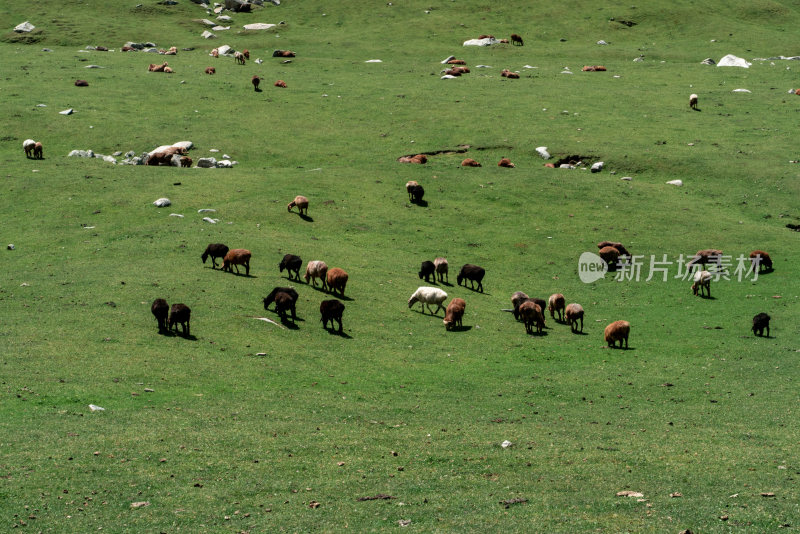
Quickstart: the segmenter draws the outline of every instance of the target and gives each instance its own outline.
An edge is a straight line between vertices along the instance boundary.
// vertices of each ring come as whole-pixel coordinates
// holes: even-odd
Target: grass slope
[[[290,1],[238,16],[212,45],[228,44],[265,60],[262,65],[208,57],[212,43],[199,38],[205,10],[190,2],[122,7],[100,2],[35,2],[0,6],[3,21],[31,21],[40,30],[29,36],[0,35],[6,73],[0,83],[6,104],[5,130],[0,137],[2,244],[4,274],[0,278],[0,444],[0,522],[46,531],[376,531],[394,528],[404,519],[417,531],[614,532],[772,530],[797,518],[796,412],[798,235],[783,227],[797,221],[798,169],[794,136],[798,106],[794,61],[758,61],[748,70],[700,66],[703,57],[791,55],[800,10],[791,2],[705,3],[673,2],[667,7],[571,2],[532,9],[529,3],[309,2]],[[349,274],[343,337],[320,328],[317,307],[328,294],[301,283],[297,330],[265,324],[261,297],[286,281],[276,267],[285,252],[344,268]],[[735,257],[759,247],[772,253],[777,269],[756,280],[712,283],[713,299],[694,298],[684,280],[645,280],[651,256],[675,258],[711,246]],[[228,170],[133,167],[65,157],[71,149],[142,152],[183,138],[194,141],[193,159],[218,149],[240,163]],[[406,308],[420,262],[442,254],[451,262],[449,296],[466,298],[465,331],[445,332],[440,319]],[[549,319],[545,336],[528,336],[504,309],[516,289],[541,298],[558,291],[587,309],[585,336]],[[646,261],[641,281],[581,283],[576,259],[604,239],[620,240]],[[157,296],[192,307],[192,339],[158,335],[148,305]],[[197,258],[210,241],[253,250],[251,278],[220,273]],[[87,44],[119,49],[127,39],[195,49],[167,58],[175,75],[148,74],[147,65],[165,58],[143,53],[81,51]],[[557,157],[576,154],[607,163],[602,173],[546,169],[533,148],[544,145]],[[604,349],[602,327],[620,317],[632,322],[631,351]],[[461,48],[461,41],[482,33],[506,34],[523,34],[526,47]],[[451,81],[439,81],[440,61],[451,54],[490,67]],[[455,285],[456,270],[466,262],[487,268],[484,295]],[[310,222],[286,213],[285,205],[298,192],[311,198]],[[772,338],[754,338],[749,318],[762,310],[772,315]],[[427,207],[410,205],[403,185],[412,178],[425,185]],[[45,160],[25,160],[19,146],[28,136],[44,142]],[[423,166],[398,164],[398,155],[442,150]],[[238,32],[243,23],[286,21],[267,33]],[[276,47],[298,51],[289,65],[270,57]],[[248,80],[254,74],[265,76],[264,92],[254,94]],[[216,208],[217,226],[202,222],[201,208]],[[520,81],[499,78],[502,67],[521,71]],[[689,93],[699,93],[701,113],[688,110]],[[581,73],[584,64],[605,64],[607,73]],[[460,168],[463,156],[482,161],[481,169]],[[621,490],[641,491],[645,499],[615,497]],[[174,204],[159,210],[151,202],[164,195]],[[507,155],[518,168],[495,167]],[[396,498],[357,502],[382,493]],[[680,177],[682,189],[664,184]]]

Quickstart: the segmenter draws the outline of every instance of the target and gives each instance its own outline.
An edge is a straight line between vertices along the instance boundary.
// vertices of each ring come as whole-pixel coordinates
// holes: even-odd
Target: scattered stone
[[[200,19],[199,22],[207,26],[214,26],[217,24],[207,19]]]
[[[544,159],[550,159],[551,157],[550,153],[548,152],[547,147],[543,146],[539,147],[535,149],[540,156]]]
[[[225,15],[221,15],[217,17],[217,20],[223,22],[231,22],[233,21],[232,17]]]
[[[710,65],[716,65],[716,61],[711,58],[707,58],[702,61],[701,60],[701,64]]]
[[[219,56],[233,56],[234,50],[228,45],[223,45],[217,48]]]
[[[513,446],[513,443],[507,440],[506,440],[501,443],[501,447],[505,449],[510,447]]]
[[[216,35],[207,30],[201,34],[201,37],[205,39],[211,39],[216,38]]]
[[[184,215],[175,213],[172,213],[168,216],[173,217],[184,218]]]
[[[601,40],[596,43],[599,45],[608,45],[607,41]]]
[[[679,498],[683,497],[682,493],[678,492],[673,492],[675,493],[671,493],[670,496],[672,498]]]
[[[365,63],[382,63],[382,60],[378,59],[372,59],[370,60],[366,60]]]
[[[736,67],[749,68],[752,64],[744,59],[730,54],[725,56],[718,62],[716,66],[719,67],[729,66]]]
[[[413,522],[409,519],[401,519],[397,521],[398,525],[402,527],[406,527],[410,525]]]
[[[456,56],[452,55],[440,62],[442,64],[446,64],[451,60],[456,59]]]
[[[638,58],[633,59],[633,62],[642,62],[644,61],[644,57],[642,56],[636,57]]]
[[[169,206],[171,205],[171,201],[167,198],[163,197],[164,198],[160,198],[153,202],[153,204],[157,207],[164,207]]]
[[[70,115],[74,113],[74,109],[72,108],[70,108],[59,112],[59,114],[66,115]]]
[[[247,24],[242,27],[246,30],[267,30],[271,28],[276,26],[276,24],[264,23],[250,23],[252,24]]]
[[[626,491],[621,491],[616,493],[617,498],[618,497],[630,497],[641,498],[644,496],[642,493],[634,491],[628,490],[624,490]]]
[[[22,23],[21,23],[14,27],[13,31],[19,33],[26,33],[31,31],[35,29],[35,26],[30,23],[31,22],[26,21]]]
[[[213,219],[209,217],[204,217],[202,220],[209,223],[214,224],[215,224],[220,220],[216,219]]]
[[[682,180],[678,179],[675,180],[667,181],[666,184],[678,186],[682,186],[683,184]]]
[[[233,162],[231,160],[225,159],[223,160],[217,161],[216,166],[218,168],[230,168],[233,166]]]
[[[132,509],[136,509],[148,506],[150,505],[150,502],[146,501],[143,501],[139,502],[135,502],[131,503],[130,508]]]
[[[523,498],[514,498],[512,499],[511,499],[500,501],[500,504],[504,505],[505,508],[509,508],[510,506],[514,504],[518,504],[528,502],[527,499]]]
[[[763,497],[772,498],[770,497],[775,497],[775,493],[771,492],[762,492],[760,495]]]
[[[198,213],[214,213],[218,210],[214,209],[210,209],[206,208],[204,209],[200,209],[199,208]]]
[[[732,92],[737,93],[751,93],[751,91],[747,89],[741,88],[736,89],[732,90]]]
[[[493,38],[489,37],[488,38],[478,39],[471,39],[464,42],[462,46],[489,46],[500,43],[499,41]]]
[[[604,166],[604,162],[600,161],[593,164],[590,169],[592,173],[596,173],[602,171],[602,170]]]
[[[105,411],[105,408],[93,404],[89,404],[88,406],[92,412],[99,411]]]
[[[95,153],[91,150],[72,150],[68,155],[68,157],[76,157],[93,158]]]
[[[217,163],[216,158],[212,157],[206,158],[199,158],[196,166],[202,168],[211,168],[216,167]]]
[[[632,177],[626,176],[619,178],[624,181],[632,181]]]
[[[230,26],[215,26],[211,29],[214,31],[222,31],[229,30],[230,28]]]
[[[395,499],[396,497],[384,494],[377,494],[379,495],[362,497],[355,499],[360,502],[363,501],[378,500],[382,500]]]
[[[185,148],[183,149],[190,150],[194,147],[193,142],[189,141],[179,141],[170,146]]]
[[[7,246],[7,250],[15,250],[15,245],[13,244],[8,244]]]

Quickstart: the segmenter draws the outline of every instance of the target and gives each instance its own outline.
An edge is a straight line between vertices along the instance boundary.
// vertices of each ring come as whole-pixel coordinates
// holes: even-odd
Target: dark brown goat
[[[292,280],[292,272],[294,272],[294,277],[298,282],[300,279],[299,271],[302,266],[302,259],[298,256],[291,254],[286,254],[283,258],[279,264],[279,271],[282,272],[286,268],[289,279]]]
[[[330,320],[332,330],[334,326],[334,320],[337,320],[339,326],[338,330],[339,334],[343,333],[342,321],[342,317],[345,307],[343,303],[335,298],[331,300],[325,300],[320,303],[321,322],[323,322],[323,327],[327,329],[327,324]]]
[[[461,285],[464,281],[464,287],[466,287],[466,281],[469,280],[471,289],[475,290],[474,283],[478,284],[477,291],[483,292],[482,280],[485,275],[485,269],[476,265],[470,264],[463,265],[457,278],[458,285]]]
[[[168,325],[169,306],[166,300],[161,298],[156,298],[151,305],[151,311],[157,320],[159,332],[167,331]]]
[[[190,319],[191,311],[189,307],[182,303],[172,304],[169,316],[168,326],[171,331],[174,328],[177,333],[177,326],[180,322],[183,335],[188,337],[190,334]]]
[[[204,264],[209,256],[210,256],[212,260],[212,268],[216,270],[216,258],[224,258],[229,251],[229,247],[221,243],[213,243],[209,244],[204,252],[201,256],[201,258]]]

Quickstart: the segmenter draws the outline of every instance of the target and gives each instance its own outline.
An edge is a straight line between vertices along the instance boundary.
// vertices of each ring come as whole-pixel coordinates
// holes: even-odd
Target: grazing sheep
[[[510,159],[504,157],[499,161],[497,165],[500,167],[510,168],[514,168],[515,166],[510,160]]]
[[[179,162],[180,162],[180,166],[185,168],[189,168],[192,166],[193,160],[188,156],[181,156]]]
[[[30,139],[26,139],[23,143],[23,148],[25,152],[27,158],[31,158],[34,147],[36,143],[34,140]]]
[[[507,69],[503,69],[503,71],[501,71],[501,77],[505,77],[509,79],[518,79],[520,78],[519,74],[511,71]]]
[[[158,326],[159,332],[167,331],[168,325],[169,306],[166,300],[161,298],[156,298],[151,305],[151,311],[158,322]]]
[[[559,322],[563,322],[564,318],[565,304],[566,304],[564,295],[560,293],[556,293],[551,295],[548,300],[548,309],[551,315],[554,320],[557,313],[559,319],[555,319]]]
[[[251,82],[254,88],[254,91],[258,92],[259,90],[259,86],[260,82],[263,78],[257,75],[255,75],[251,78]]]
[[[238,265],[244,265],[246,269],[246,276],[249,276],[249,271],[251,255],[250,251],[246,249],[230,249],[223,259],[222,270],[232,272],[232,267],[236,267],[236,273],[239,274]]]
[[[289,50],[275,50],[273,53],[272,57],[296,57],[295,53]]]
[[[43,159],[43,146],[41,142],[36,142],[33,149],[33,155],[34,159]]]
[[[458,285],[461,285],[463,279],[464,282],[464,287],[466,287],[466,281],[470,280],[470,286],[474,291],[474,283],[477,282],[478,286],[477,291],[483,292],[482,280],[485,275],[485,269],[476,265],[470,264],[464,264],[462,267],[457,278]]]
[[[466,158],[461,162],[461,166],[468,167],[481,167],[481,164],[475,160],[471,158]]]
[[[152,72],[164,72],[167,67],[168,67],[168,63],[164,62],[163,64],[159,65],[154,64],[150,64],[148,70]]]
[[[287,319],[287,311],[291,311],[292,322],[296,322],[296,302],[291,295],[285,292],[277,292],[273,297],[276,307],[276,312],[284,323]]]
[[[708,264],[712,263],[716,263],[718,267],[721,265],[722,251],[717,249],[705,249],[697,251],[696,255],[686,264],[687,271],[698,264],[704,267]]]
[[[515,320],[519,320],[519,308],[521,304],[532,299],[525,293],[521,291],[517,291],[511,295],[511,301],[513,308],[513,313]]]
[[[620,251],[616,247],[610,246],[605,246],[599,250],[598,254],[603,261],[608,265],[609,270],[615,270],[618,264],[619,259],[620,255]]]
[[[167,66],[168,67],[164,67],[163,72],[166,73],[172,73],[174,72],[173,69]]]
[[[533,333],[533,327],[536,326],[536,330],[538,334],[542,333],[544,326],[544,318],[541,307],[529,299],[520,305],[519,310],[519,314],[526,329],[526,333],[531,334]]]
[[[327,283],[326,279],[328,268],[327,264],[323,261],[308,261],[304,278],[307,284],[310,278],[312,286],[316,287],[316,279],[320,278],[322,282],[322,289],[327,290]]]
[[[424,194],[424,188],[420,185],[415,185],[411,187],[409,193],[411,198],[411,202],[418,204],[422,202]]]
[[[446,69],[440,72],[443,74],[447,76],[451,76],[456,77],[461,76],[462,72],[453,68],[451,69]]]
[[[598,249],[602,249],[609,246],[615,248],[618,252],[620,257],[625,256],[630,258],[631,255],[624,245],[619,242],[603,241],[597,244]]]
[[[88,81],[79,79],[75,81],[74,84],[77,87],[87,87],[89,86]]]
[[[305,197],[301,195],[297,195],[293,201],[289,203],[287,207],[289,212],[291,212],[293,207],[297,207],[301,215],[305,214],[307,215],[309,200]]]
[[[274,287],[268,296],[263,299],[264,309],[268,311],[268,306],[276,300],[275,297],[280,293],[289,295],[292,299],[295,304],[299,297],[298,293],[294,288],[288,287]],[[276,308],[277,310],[277,303]]]
[[[288,87],[287,86],[286,82],[282,80],[277,80],[274,84],[275,87],[284,88]]]
[[[454,298],[448,305],[445,312],[445,316],[443,323],[447,330],[451,330],[455,327],[462,327],[462,320],[465,309],[465,301],[460,298]]]
[[[216,58],[220,57],[219,56],[219,52],[218,48],[214,48],[210,53],[210,55]]]
[[[592,66],[584,66],[582,69],[583,72],[599,72],[608,70],[604,66],[600,65],[594,65]]]
[[[411,180],[406,183],[406,189],[409,196],[409,201],[413,200],[412,199],[412,193],[413,187],[417,186],[419,185],[417,181]]]
[[[427,163],[427,156],[424,154],[418,154],[411,156],[402,156],[396,161],[406,163],[423,164]]]
[[[279,264],[279,271],[282,273],[286,268],[289,279],[293,279],[292,272],[296,273],[294,277],[298,282],[300,279],[299,271],[302,266],[302,261],[300,257],[296,255],[290,254],[286,254],[283,258]]]
[[[234,59],[237,64],[244,65],[246,63],[244,55],[241,52],[238,51],[234,52]]]
[[[430,283],[430,276],[434,275],[434,282],[436,278],[435,275],[435,270],[436,268],[434,263],[426,260],[422,262],[420,270],[418,274],[420,279],[425,279],[425,281]]]
[[[623,343],[624,340],[626,350],[628,347],[628,340],[630,329],[630,325],[628,321],[618,320],[608,325],[604,331],[604,338],[610,348],[615,348],[616,344],[618,340],[622,349]]]
[[[580,332],[582,332],[583,328],[584,310],[580,304],[575,303],[571,303],[566,306],[565,312],[566,322],[570,325],[572,333],[577,331],[577,321],[580,320]]]
[[[463,60],[454,58],[454,59],[449,60],[445,63],[452,65],[466,65],[466,62]]]
[[[753,250],[749,256],[752,262],[752,270],[760,272],[762,268],[768,271],[773,271],[773,264],[770,256],[767,252],[760,250]]]
[[[342,323],[342,317],[345,307],[343,303],[336,299],[322,301],[320,305],[321,321],[323,324],[323,328],[327,329],[327,324],[329,320],[330,322],[331,331],[334,326],[334,319],[339,323],[338,333],[342,334],[343,330]]]
[[[174,329],[177,333],[177,326],[180,322],[183,335],[188,337],[190,334],[190,317],[191,311],[189,307],[182,303],[172,304],[169,316],[168,325],[169,330]]]
[[[693,294],[703,296],[703,292],[710,298],[710,283],[712,278],[712,274],[709,271],[703,270],[694,273],[694,282],[691,287]]]
[[[211,75],[215,74],[216,71],[214,66],[209,66],[205,68],[205,73]]]
[[[250,54],[248,49],[244,49],[242,52],[242,54],[248,61],[250,58]]]
[[[411,308],[415,302],[421,302],[421,310],[423,314],[426,306],[428,307],[428,311],[434,316],[440,309],[444,309],[442,303],[447,299],[447,293],[439,288],[425,286],[421,286],[413,293],[408,302],[408,307]],[[436,312],[431,311],[430,306],[433,304],[437,305]]]
[[[348,275],[342,268],[332,268],[327,271],[326,275],[328,290],[334,294],[337,290],[343,298],[348,279]]]
[[[212,260],[212,269],[216,269],[216,258],[224,258],[229,251],[229,247],[221,243],[210,243],[207,247],[201,257],[204,264],[209,256],[210,256]]]
[[[510,37],[511,44],[514,45],[524,46],[524,44],[523,40],[521,36],[517,34],[511,34]]]
[[[756,336],[763,336],[763,332],[766,328],[767,336],[768,338],[770,335],[770,329],[769,324],[771,317],[767,314],[762,312],[758,314],[753,317],[753,321],[752,330]]]
[[[438,281],[443,282],[446,276],[449,284],[448,266],[449,268],[447,258],[439,257],[434,260],[435,271],[438,276]]]
[[[477,38],[480,39],[492,39],[496,38],[492,35],[486,34],[482,34]]]
[[[689,102],[690,108],[694,110],[698,110],[698,95],[696,94],[691,94],[689,98]]]

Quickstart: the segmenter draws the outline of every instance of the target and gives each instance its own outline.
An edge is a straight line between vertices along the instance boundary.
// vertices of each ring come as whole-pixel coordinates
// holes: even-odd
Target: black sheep
[[[216,269],[216,258],[224,258],[229,251],[229,247],[221,243],[213,243],[208,245],[205,252],[200,256],[204,264],[209,256],[210,256],[212,260],[212,268]]]
[[[770,330],[769,323],[771,318],[768,314],[761,312],[763,313],[759,313],[753,317],[753,321],[752,330],[756,336],[763,336],[764,329],[766,329],[767,337],[771,336],[770,335]]]
[[[466,280],[470,281],[471,289],[475,289],[473,283],[478,282],[478,291],[483,292],[482,281],[486,271],[481,267],[471,264],[466,264],[462,267],[457,279],[458,285],[461,285],[463,279],[464,285],[466,288]]]
[[[188,337],[190,334],[190,317],[191,311],[189,307],[182,303],[172,304],[169,316],[168,326],[171,331],[174,328],[177,333],[177,324],[180,323],[182,328],[183,335]]]
[[[292,319],[293,323],[296,319],[296,291],[293,295],[287,292],[279,291],[274,296],[274,300],[276,307],[276,311],[282,321],[287,321],[287,311],[291,311]]]
[[[338,333],[343,333],[342,322],[342,317],[345,307],[343,303],[336,299],[330,300],[323,300],[320,305],[321,320],[323,323],[323,327],[327,329],[327,322],[330,320],[332,330],[334,326],[334,320],[338,321],[339,325]]]
[[[414,185],[409,188],[409,193],[411,197],[411,202],[418,204],[422,202],[424,194],[424,188],[420,185]]]
[[[157,320],[159,332],[167,331],[167,325],[169,310],[169,306],[166,300],[161,298],[156,298],[151,305],[151,311]]]
[[[421,268],[418,274],[420,279],[424,278],[426,282],[430,282],[429,278],[434,275],[434,282],[435,280],[435,266],[433,262],[429,261],[422,261]]]
[[[294,272],[294,278],[299,281],[300,279],[299,271],[302,266],[302,259],[298,256],[291,254],[286,254],[283,258],[279,265],[279,269],[281,273],[285,269],[287,270],[289,279],[292,280],[292,272]]]

